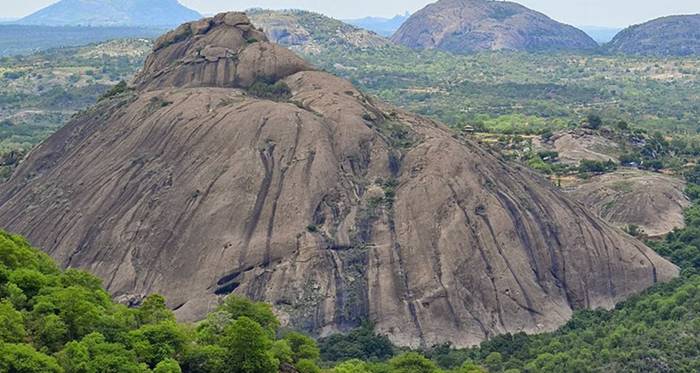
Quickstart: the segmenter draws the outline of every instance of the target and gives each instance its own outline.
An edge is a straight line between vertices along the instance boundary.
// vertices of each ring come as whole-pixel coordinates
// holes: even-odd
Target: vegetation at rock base
[[[164,299],[156,294],[146,298],[139,308],[130,308],[113,303],[97,278],[84,272],[73,270],[60,271],[49,257],[28,245],[22,238],[2,232],[0,236],[0,358],[0,371],[39,372],[234,372],[276,372],[281,363],[295,365],[303,372],[318,371],[319,350],[312,339],[298,333],[278,333],[279,323],[273,314],[270,306],[231,296],[204,321],[196,325],[176,324],[172,312],[166,308]]]
[[[97,278],[79,270],[60,271],[49,257],[28,245],[21,237],[0,232],[0,326],[0,370],[30,372],[276,372],[282,365],[293,366],[300,372],[320,372],[324,366],[326,371],[341,373],[370,372],[597,372],[608,371],[631,372],[691,372],[700,369],[698,360],[700,328],[700,185],[690,183],[688,192],[694,203],[685,213],[688,227],[671,233],[663,241],[649,243],[658,251],[682,267],[682,277],[669,284],[662,284],[621,304],[611,311],[593,310],[577,312],[569,323],[556,332],[530,336],[522,334],[499,336],[472,349],[454,350],[447,344],[416,352],[404,351],[393,346],[386,337],[375,334],[370,323],[347,334],[332,335],[317,342],[302,334],[281,330],[270,306],[234,296],[227,298],[218,309],[197,325],[178,324],[160,296],[151,295],[136,309],[113,303]],[[687,174],[689,180],[695,180],[700,174],[700,166]]]

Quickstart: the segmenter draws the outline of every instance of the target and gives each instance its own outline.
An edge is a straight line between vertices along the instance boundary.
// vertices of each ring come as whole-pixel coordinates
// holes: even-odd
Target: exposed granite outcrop
[[[457,136],[444,125],[388,106],[364,95],[345,80],[314,70],[294,55],[270,43],[238,12],[182,26],[162,38],[129,92],[105,100],[80,115],[34,150],[0,191],[0,227],[26,235],[33,244],[44,249],[66,267],[80,267],[98,274],[116,297],[131,301],[153,292],[162,293],[182,320],[197,320],[213,309],[220,298],[233,292],[272,303],[284,322],[322,335],[357,326],[363,319],[373,319],[379,331],[401,345],[428,346],[449,341],[464,347],[501,333],[550,331],[567,321],[575,309],[609,307],[657,282],[671,280],[679,271],[646,246],[603,222],[530,171],[514,165]],[[271,100],[253,96],[246,88],[257,79],[289,91],[283,99]]]

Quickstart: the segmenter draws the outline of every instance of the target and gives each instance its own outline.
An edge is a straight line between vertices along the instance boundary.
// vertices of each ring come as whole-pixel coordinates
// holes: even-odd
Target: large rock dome
[[[0,227],[25,235],[66,267],[81,267],[103,277],[106,286],[117,298],[135,303],[151,292],[163,293],[182,320],[197,320],[213,309],[220,298],[233,292],[272,303],[286,324],[322,335],[358,326],[366,318],[399,345],[424,346],[447,342],[464,347],[505,332],[544,332],[564,324],[575,309],[609,307],[629,296],[677,275],[677,268],[634,239],[600,220],[541,178],[457,136],[442,124],[402,111],[363,95],[347,81],[316,70],[288,51],[271,43],[240,13],[228,13],[179,27],[159,40],[142,73],[124,93],[116,92],[80,115],[34,150],[0,191]]]

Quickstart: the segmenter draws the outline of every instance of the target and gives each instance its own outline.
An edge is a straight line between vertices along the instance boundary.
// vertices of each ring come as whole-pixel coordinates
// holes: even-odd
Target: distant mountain
[[[408,12],[404,15],[397,15],[393,18],[373,17],[367,17],[358,19],[344,20],[348,24],[368,30],[372,31],[382,36],[389,37],[393,35],[410,16]]]
[[[606,46],[610,52],[640,55],[675,56],[700,55],[700,14],[695,15],[682,15],[659,18],[640,25],[634,25],[622,31]]]
[[[4,24],[0,24],[0,56],[21,55],[49,49],[83,45],[116,39],[131,38],[140,38],[153,39],[164,32],[164,28],[134,27],[95,27],[73,26],[47,26]]]
[[[623,28],[617,27],[586,26],[585,26],[577,26],[585,32],[592,38],[599,43],[602,44],[610,42]]]
[[[17,21],[18,24],[57,26],[147,26],[151,27],[174,26],[189,21],[201,18],[199,13],[183,6],[176,0],[62,0]]]
[[[515,3],[487,0],[441,0],[413,14],[401,27],[391,39],[396,42],[415,49],[439,49],[455,53],[469,53],[487,50],[513,50],[534,52],[545,51],[585,51],[598,49],[598,44],[580,29],[554,21],[545,15]]]
[[[274,10],[250,9],[246,12],[254,24],[262,29],[271,41],[280,44],[293,50],[307,54],[319,53],[331,47],[352,48],[372,48],[381,47],[392,44],[390,40],[365,29],[361,29],[343,22],[317,13],[300,10]]]

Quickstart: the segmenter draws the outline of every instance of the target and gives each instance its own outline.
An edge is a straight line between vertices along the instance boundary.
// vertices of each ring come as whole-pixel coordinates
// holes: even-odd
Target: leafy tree
[[[57,315],[53,314],[49,314],[35,321],[35,331],[32,333],[38,337],[39,345],[47,349],[51,352],[56,352],[60,350],[67,341],[69,341],[68,334],[68,328],[64,321]]]
[[[300,360],[294,364],[295,367],[299,373],[319,373],[322,371],[321,370],[316,363],[317,362],[307,359],[302,359]]]
[[[33,298],[38,294],[40,289],[49,285],[50,277],[34,269],[20,268],[11,272],[8,281],[17,286],[21,290],[23,294],[29,298]]]
[[[283,339],[284,340],[278,340],[273,343],[271,349],[271,353],[274,358],[278,360],[281,364],[286,363],[290,364],[294,363],[293,353],[292,349],[289,344],[288,341]]]
[[[589,128],[594,129],[598,129],[603,125],[603,121],[601,117],[599,115],[595,114],[589,114],[586,119],[586,126]]]
[[[590,173],[604,173],[613,171],[617,169],[617,166],[611,159],[606,162],[589,160],[583,159],[585,160],[581,160],[578,168],[579,172],[583,174]]]
[[[338,365],[333,369],[333,373],[365,373],[370,371],[368,364],[358,359],[353,359],[344,362]]]
[[[503,362],[503,358],[501,353],[499,352],[493,352],[488,355],[484,361],[485,366],[491,371],[497,371],[501,369]]]
[[[178,362],[172,359],[165,359],[158,363],[154,369],[152,373],[183,373]]]
[[[246,316],[240,316],[231,325],[226,328],[222,346],[227,350],[226,361],[231,372],[252,373],[275,373],[279,364],[268,352],[272,344],[269,335],[266,330],[262,327],[257,322]]]
[[[684,176],[688,183],[696,185],[700,185],[700,163],[699,165],[695,165],[692,169],[684,173]]]
[[[457,372],[455,373],[486,373],[486,370],[482,367],[470,361],[465,361],[463,365],[455,371]],[[516,373],[520,371],[516,370],[514,371],[516,372],[509,372],[512,373]]]
[[[103,316],[111,305],[111,301],[108,295],[104,290],[96,291],[77,286],[71,286],[67,288],[60,288],[56,287],[47,289],[34,299],[35,304],[30,315],[30,323],[41,327],[42,320],[52,314],[57,315],[65,326],[66,330],[65,338],[62,342],[79,339],[95,331],[100,330]],[[58,321],[53,325],[58,327]]]
[[[19,236],[10,234],[4,231],[0,231],[0,259],[0,263],[9,270],[26,269],[30,269],[38,271],[45,274],[58,274],[58,268],[49,256],[31,247],[25,239]]]
[[[55,359],[39,352],[27,344],[18,344],[4,343],[0,345],[0,372],[36,373],[62,373],[62,369],[57,363]]]
[[[279,322],[272,311],[272,307],[268,304],[257,302],[251,302],[250,300],[234,295],[230,295],[225,300],[219,309],[224,312],[228,313],[233,320],[237,319],[244,316],[256,322],[265,329],[266,329],[272,337],[279,326]]]
[[[26,336],[26,332],[24,326],[24,318],[23,314],[16,310],[14,308],[8,301],[2,301],[0,304],[0,343],[4,342],[9,343],[18,343],[23,341]]]
[[[102,281],[95,276],[86,272],[74,269],[68,269],[63,272],[59,278],[59,283],[61,287],[67,288],[73,286],[80,287],[101,293],[103,293]]]
[[[417,352],[409,352],[397,356],[388,361],[393,373],[437,373],[439,369],[436,364]]]
[[[182,367],[185,372],[212,373],[223,373],[227,371],[227,368],[230,368],[226,360],[227,351],[223,347],[216,345],[196,345],[188,351],[187,351],[183,359]]]
[[[394,347],[390,340],[386,336],[375,334],[372,323],[364,323],[361,327],[353,330],[346,334],[335,334],[320,340],[319,344],[322,360],[327,361],[341,361],[353,359],[370,360],[385,360],[394,355]]]
[[[144,373],[148,371],[148,367],[145,364],[138,362],[137,357],[135,352],[127,349],[125,345],[117,343],[111,343],[106,340],[104,336],[98,333],[92,333],[84,338],[80,341],[72,341],[67,344],[65,348],[56,355],[60,364],[67,373],[98,372],[103,373]]]
[[[166,306],[165,298],[158,294],[154,294],[147,297],[137,312],[138,321],[141,325],[148,324],[155,324],[167,321],[175,321],[174,313]]]
[[[133,348],[140,360],[151,367],[155,367],[158,363],[166,359],[181,358],[184,353],[185,346],[188,342],[188,338],[186,334],[178,324],[172,321],[165,321],[157,324],[147,324],[136,330],[129,333],[129,343]]]
[[[293,362],[297,362],[303,360],[317,361],[320,357],[320,351],[314,340],[307,336],[297,332],[289,332],[284,337],[284,341],[286,341],[290,347],[292,352],[292,358]]]

